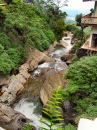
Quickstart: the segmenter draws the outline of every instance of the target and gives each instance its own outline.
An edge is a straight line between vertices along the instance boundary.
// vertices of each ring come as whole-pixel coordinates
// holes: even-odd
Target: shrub
[[[8,54],[4,53],[3,52],[0,56],[0,72],[4,73],[2,74],[6,74],[10,73],[10,72],[15,66],[15,65],[9,57]]]
[[[1,32],[0,33],[0,43],[5,49],[9,49],[8,48],[10,45],[9,39],[7,35],[5,33]]]
[[[71,50],[74,54],[75,53],[77,49],[81,47],[83,43],[84,42],[78,42],[76,43],[75,43]]]
[[[69,123],[65,128],[64,130],[76,130],[76,129],[73,125]]]
[[[97,56],[92,56],[90,57],[84,57],[80,59],[81,60],[75,62],[71,65],[70,65],[66,74],[65,73],[65,78],[69,79],[69,81],[66,88],[61,92],[63,96],[63,97],[66,101],[67,99],[71,101],[74,105],[74,109],[81,117],[81,115],[85,115],[86,117],[95,118],[97,113],[97,108],[96,110],[97,104],[97,99],[96,101],[97,95],[97,66],[96,68],[97,60]]]
[[[75,57],[74,55],[71,62],[73,63],[79,60],[79,59],[76,54]]]
[[[0,54],[4,51],[4,47],[0,44]]]
[[[15,65],[16,66],[17,66],[21,59],[20,54],[20,53],[17,49],[13,48],[9,48],[6,52],[7,53],[9,57]]]

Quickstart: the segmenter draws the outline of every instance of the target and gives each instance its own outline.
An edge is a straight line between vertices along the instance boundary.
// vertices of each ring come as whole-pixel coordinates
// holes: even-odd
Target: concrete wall
[[[90,38],[90,41],[89,44],[90,42],[89,46],[90,48],[93,44],[92,35],[95,34],[97,34],[97,26],[94,26],[93,28],[92,26]]]
[[[97,1],[95,1],[94,8],[94,10],[93,17],[97,17]]]

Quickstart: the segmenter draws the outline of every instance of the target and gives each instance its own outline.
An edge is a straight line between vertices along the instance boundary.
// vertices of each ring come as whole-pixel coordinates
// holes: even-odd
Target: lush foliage
[[[89,37],[90,37],[91,29],[91,27],[87,27],[84,29],[84,33],[86,38]]]
[[[6,53],[2,53],[0,56],[0,72],[2,72],[4,74],[10,73],[10,72],[14,67],[15,69],[15,65]]]
[[[72,50],[73,53],[75,53],[77,49],[78,49],[82,46],[83,42],[78,42],[74,44],[71,50]]]
[[[40,126],[41,130],[53,130],[51,129],[58,130],[62,130],[62,123],[59,122],[63,120],[62,117],[62,116],[60,112],[60,106],[59,106],[61,102],[62,97],[61,99],[60,89],[58,87],[54,92],[51,98],[51,101],[50,99],[44,108],[43,109],[43,113],[48,117],[46,118],[47,117],[42,117],[40,121],[48,127],[47,129],[42,127],[41,128]]]
[[[51,28],[54,32],[58,40],[60,40],[60,39],[62,35],[62,33],[65,29],[65,23],[64,21],[67,15],[66,12],[63,12],[59,9],[63,6],[66,6],[67,4],[67,0],[64,0],[63,2],[60,0],[46,0],[48,1],[42,0],[38,0],[34,1],[38,8],[38,10],[42,11],[46,17],[47,21],[49,24]]]
[[[40,50],[40,51],[44,51],[44,50],[49,48],[49,46],[55,39],[55,37],[53,32],[47,22],[45,17],[42,12],[38,11],[36,6],[29,5],[24,3],[20,0],[5,0],[9,5],[8,4],[6,8],[0,6],[0,55],[0,59],[2,59],[0,62],[3,64],[0,64],[0,72],[2,72],[4,74],[10,73],[11,70],[14,69],[23,62],[27,55],[26,48],[30,45]],[[2,60],[4,59],[2,58],[7,59],[7,63],[6,60]],[[6,66],[9,64],[9,67]],[[3,52],[5,54],[2,54]],[[4,70],[5,68],[5,72]],[[2,66],[3,65],[5,66]]]
[[[75,18],[77,26],[80,26],[81,28],[81,33],[80,38],[81,36],[81,41],[82,41],[84,37],[84,34],[83,29],[86,27],[82,25],[81,22],[82,17],[82,13],[77,15],[76,16]]]
[[[64,130],[76,130],[74,126],[69,123],[65,128]]]
[[[66,26],[66,30],[72,32],[73,34],[73,38],[75,38],[79,40],[81,40],[81,29],[77,26],[74,24],[67,24]]]
[[[67,85],[66,89],[63,90],[65,91],[62,91],[63,96],[65,100],[67,99],[71,101],[74,105],[75,106],[74,109],[78,112],[79,116],[83,117],[94,118],[97,116],[97,108],[96,110],[97,104],[97,99],[96,101],[97,95],[97,69],[96,64],[97,66],[97,56],[92,56],[90,57],[86,57],[82,58],[78,61],[74,62],[68,69],[67,73],[65,74],[65,78],[69,79],[68,85]]]

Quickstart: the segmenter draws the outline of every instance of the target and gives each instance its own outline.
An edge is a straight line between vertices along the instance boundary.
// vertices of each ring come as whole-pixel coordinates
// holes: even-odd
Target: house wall
[[[92,38],[93,34],[97,34],[97,26],[95,26],[91,28],[91,31],[90,40],[89,44],[90,42],[89,46],[90,48],[93,44],[93,39]]]
[[[95,1],[94,12],[94,17],[97,17],[97,1]]]

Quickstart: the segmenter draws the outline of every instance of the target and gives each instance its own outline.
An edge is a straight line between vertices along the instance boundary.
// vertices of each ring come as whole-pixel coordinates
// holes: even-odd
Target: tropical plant
[[[62,100],[60,92],[60,88],[57,88],[52,95],[51,99],[49,100],[48,101],[48,102],[45,107],[44,107],[42,111],[47,117],[42,117],[40,121],[42,123],[45,125],[46,125],[47,128],[41,127],[39,128],[42,130],[62,130],[62,123],[63,125],[62,120],[63,122],[62,116],[60,110],[61,98]]]
[[[31,122],[29,120],[28,123],[23,126],[22,130],[32,130],[33,126],[29,123]]]

